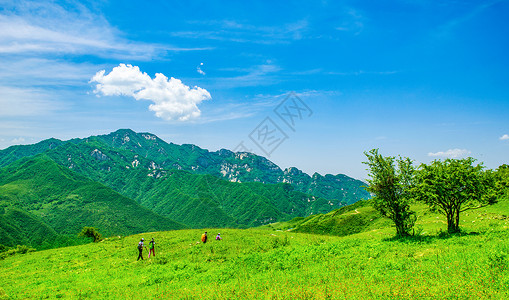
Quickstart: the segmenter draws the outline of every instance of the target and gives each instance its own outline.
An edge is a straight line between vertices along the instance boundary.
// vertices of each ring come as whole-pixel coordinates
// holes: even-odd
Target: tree
[[[496,181],[496,188],[499,193],[500,196],[508,196],[509,194],[509,165],[505,164],[499,166],[496,171],[495,173]]]
[[[99,242],[102,238],[101,234],[98,232],[96,228],[92,227],[84,227],[80,233],[79,232],[78,236],[89,237],[93,238],[94,243],[95,242]]]
[[[368,165],[369,176],[372,178],[367,180],[369,184],[367,190],[375,195],[373,199],[374,207],[377,210],[384,216],[392,220],[396,226],[397,236],[408,236],[415,223],[416,219],[415,213],[410,210],[409,203],[411,199],[410,192],[412,184],[414,169],[412,165],[412,161],[408,158],[384,157],[378,153],[378,149],[373,149],[368,153],[364,153],[367,157],[368,161],[363,163]],[[394,165],[396,160],[397,166]]]
[[[472,209],[477,209],[495,203],[497,200],[495,189],[495,177],[490,170],[484,171],[482,164],[473,165],[475,159],[469,157],[465,159],[446,159],[445,161],[437,160],[433,161],[430,165],[422,164],[417,171],[416,184],[413,190],[414,194],[417,199],[427,203],[432,211],[436,211],[446,216],[449,233],[459,232],[460,213]]]

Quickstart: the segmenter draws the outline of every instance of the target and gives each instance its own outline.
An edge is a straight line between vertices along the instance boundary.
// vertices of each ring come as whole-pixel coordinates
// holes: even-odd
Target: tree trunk
[[[404,225],[404,221],[403,223],[400,219],[398,222],[395,222],[396,227],[397,231],[397,236],[404,237],[402,236],[407,236],[409,235]]]
[[[455,226],[455,230],[457,230],[454,232],[458,232],[460,231],[459,227],[459,223],[460,217],[459,218],[460,213],[460,209],[458,208],[455,213],[455,223],[454,221]]]
[[[454,233],[459,232],[459,210],[457,211],[452,211],[447,214],[447,221],[448,229],[448,233]]]
[[[448,231],[448,233],[455,233],[456,231],[456,227],[454,223],[454,213],[452,211],[448,211],[446,215],[447,219]]]

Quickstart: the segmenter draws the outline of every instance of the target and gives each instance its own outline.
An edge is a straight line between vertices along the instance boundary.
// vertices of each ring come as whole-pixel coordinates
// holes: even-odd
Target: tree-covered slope
[[[79,144],[68,143],[55,151],[49,151],[45,153],[58,163],[91,179],[103,183],[157,213],[192,227],[243,227],[256,226],[276,221],[287,220],[294,217],[327,212],[333,207],[343,205],[338,201],[316,197],[297,191],[289,184],[281,184],[243,183],[231,182],[209,175],[194,174],[184,170],[164,170],[157,166],[154,161],[125,149],[113,148],[96,139]]]
[[[52,138],[50,139],[44,140],[38,143],[30,145],[24,145],[12,146],[6,149],[0,151],[0,168],[6,166],[15,161],[21,158],[26,157],[33,156],[43,152],[47,150],[54,149],[66,143],[57,139]]]
[[[147,157],[154,161],[155,166],[166,169],[180,169],[200,174],[208,174],[236,182],[257,182],[273,184],[280,183],[290,183],[299,191],[328,199],[335,199],[342,203],[350,204],[362,199],[370,199],[370,194],[364,190],[365,183],[342,174],[334,175],[328,174],[324,176],[316,173],[311,176],[294,167],[283,170],[266,158],[250,153],[241,152],[237,153],[224,149],[212,153],[195,145],[186,144],[182,145],[169,144],[150,133],[136,133],[131,130],[123,129],[107,135],[98,136],[89,138],[91,140],[99,140],[114,148],[128,150],[141,156]]]
[[[85,226],[93,226],[106,236],[113,235],[123,235],[149,231],[177,229],[184,228],[184,226],[169,219],[156,214],[150,210],[141,206],[133,200],[121,195],[110,188],[88,179],[57,164],[44,154],[31,158],[19,160],[8,166],[0,169],[0,239],[4,245],[26,244],[35,246],[52,239],[59,235],[75,235]]]
[[[195,228],[206,227],[249,227],[327,212],[363,198],[367,195],[362,187],[363,183],[343,175],[323,175],[315,174],[311,177],[295,168],[291,168],[284,171],[265,158],[249,153],[234,153],[225,149],[215,152],[210,152],[193,145],[181,145],[169,144],[150,133],[136,133],[130,130],[119,130],[110,134],[66,141],[50,140],[34,145],[11,147],[0,152],[0,161],[5,164],[23,156],[27,157],[43,152],[45,156],[64,168],[84,176],[92,181],[99,182],[156,213]]]
[[[234,182],[257,182],[273,184],[282,183],[289,183],[298,191],[331,200],[338,206],[332,205],[332,209],[364,199],[370,198],[370,194],[365,191],[363,182],[341,174],[323,176],[317,173],[310,176],[294,167],[282,170],[275,164],[263,157],[249,153],[236,153],[223,149],[215,152],[211,152],[194,145],[178,145],[171,143],[167,143],[151,133],[137,133],[128,129],[121,129],[109,134],[89,137],[84,139],[75,139],[65,142],[54,140],[50,142],[44,141],[36,145],[15,146],[0,151],[0,166],[6,165],[16,158],[34,155],[51,148],[46,145],[61,146],[57,149],[48,151],[53,153],[52,157],[60,164],[80,172],[80,166],[83,158],[90,155],[102,162],[100,168],[107,169],[113,165],[123,165],[126,169],[138,167],[149,169],[171,169],[184,170],[197,174],[206,174],[211,175]],[[99,179],[105,175],[95,172]],[[85,174],[90,178],[91,171]]]
[[[305,216],[329,211],[331,204],[329,200],[294,191],[292,186],[287,184],[236,183],[226,181],[210,175],[198,175],[183,171],[176,170],[168,171],[157,171],[153,177],[153,172],[141,170],[134,174],[121,190],[122,194],[129,195],[145,206],[160,214],[193,227],[248,227],[257,226],[280,220],[287,220],[297,216]]]

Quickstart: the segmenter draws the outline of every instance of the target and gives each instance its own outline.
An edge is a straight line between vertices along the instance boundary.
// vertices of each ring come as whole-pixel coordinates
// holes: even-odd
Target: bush
[[[98,232],[96,228],[92,227],[84,227],[80,233],[77,235],[80,236],[93,238],[94,243],[95,242],[99,242],[102,238],[101,234]]]
[[[35,249],[25,245],[17,245],[16,252],[22,254],[26,254],[26,253],[35,251]]]
[[[12,256],[18,254],[25,254],[27,253],[36,251],[36,249],[30,247],[25,245],[17,245],[17,247],[16,248],[12,248],[6,247],[2,245],[2,251],[0,251],[0,260],[4,259],[9,256]]]

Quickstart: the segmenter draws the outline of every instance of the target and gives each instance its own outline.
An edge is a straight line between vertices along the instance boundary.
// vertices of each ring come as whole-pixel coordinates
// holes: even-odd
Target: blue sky
[[[52,137],[66,139],[107,133],[122,128],[153,133],[167,141],[179,144],[191,143],[213,151],[220,149],[246,149],[265,156],[283,168],[295,166],[308,173],[341,173],[362,179],[366,177],[364,151],[379,147],[382,154],[407,156],[421,163],[447,157],[474,157],[493,169],[509,160],[509,1],[299,1],[285,2],[263,1],[252,3],[241,1],[96,1],[0,1],[0,149],[17,144],[28,144]]]

